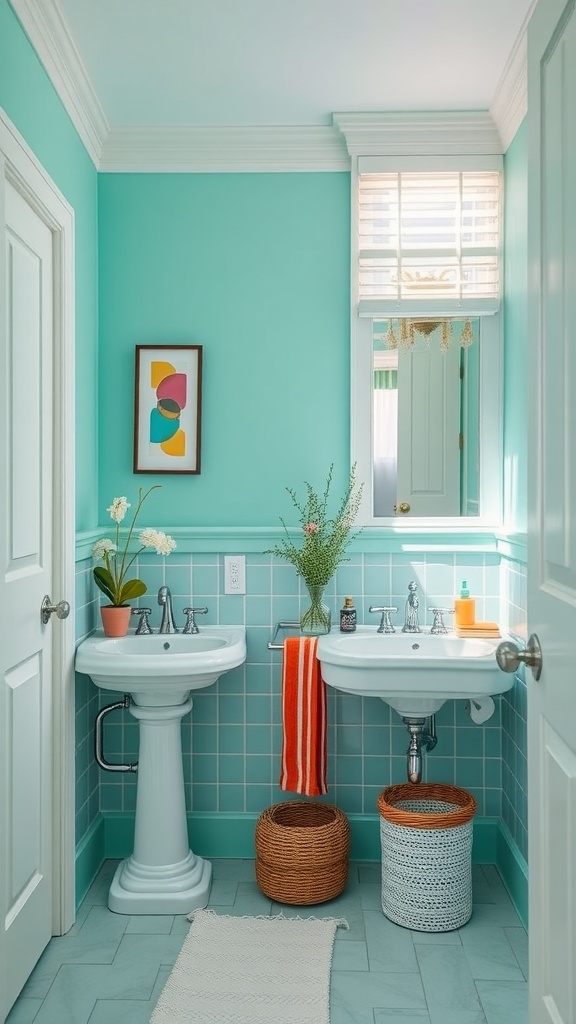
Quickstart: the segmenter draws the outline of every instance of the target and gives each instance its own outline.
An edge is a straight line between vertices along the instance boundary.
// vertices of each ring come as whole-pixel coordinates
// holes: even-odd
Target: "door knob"
[[[540,677],[542,669],[542,652],[537,634],[531,634],[524,650],[511,641],[505,641],[498,646],[496,652],[496,658],[499,668],[506,672],[516,672],[521,662],[530,667],[534,678],[537,682]]]
[[[70,612],[70,605],[67,601],[63,600],[54,605],[51,603],[51,599],[49,595],[45,595],[41,604],[41,620],[43,624],[48,624],[50,617],[54,612],[60,620],[67,618]]]
[[[402,502],[394,505],[394,511],[399,512],[403,514],[410,512],[410,504],[407,502]]]

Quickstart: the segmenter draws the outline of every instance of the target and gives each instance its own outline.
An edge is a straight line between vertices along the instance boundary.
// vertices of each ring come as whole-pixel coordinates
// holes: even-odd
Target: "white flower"
[[[142,546],[148,548],[154,548],[157,554],[168,555],[176,548],[176,542],[168,535],[161,531],[150,528],[142,530],[139,537],[139,541]]]
[[[112,518],[116,523],[120,523],[124,518],[128,509],[132,504],[128,502],[126,497],[122,496],[113,499],[111,506],[107,508],[107,510]]]
[[[96,542],[93,547],[93,557],[97,559],[103,559],[105,553],[115,553],[117,549],[116,545],[107,537]]]

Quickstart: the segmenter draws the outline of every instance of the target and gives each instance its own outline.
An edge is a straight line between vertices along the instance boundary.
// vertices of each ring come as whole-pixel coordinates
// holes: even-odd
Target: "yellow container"
[[[455,625],[459,627],[473,625],[475,621],[475,600],[470,597],[467,585],[467,581],[463,580],[461,586],[460,596],[456,598],[454,603]]]

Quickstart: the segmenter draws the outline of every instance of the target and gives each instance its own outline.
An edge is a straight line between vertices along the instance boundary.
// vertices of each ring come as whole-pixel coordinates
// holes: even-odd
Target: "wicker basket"
[[[414,930],[430,932],[448,931],[460,927],[470,919],[472,911],[472,874],[471,870],[472,820],[476,810],[476,802],[470,794],[456,787],[438,784],[404,784],[387,788],[378,796],[382,853],[382,908],[384,915],[397,924]]]
[[[350,836],[349,822],[343,812],[330,804],[299,801],[287,801],[270,806],[259,816],[255,835],[256,857],[256,880],[262,892],[278,902],[296,905],[307,905],[321,903],[333,898],[342,892],[347,883]]]

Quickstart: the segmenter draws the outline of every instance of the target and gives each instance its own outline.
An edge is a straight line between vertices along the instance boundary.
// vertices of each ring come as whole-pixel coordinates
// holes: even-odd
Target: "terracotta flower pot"
[[[121,637],[127,634],[129,627],[131,612],[131,606],[117,606],[107,605],[100,608],[103,627],[105,635],[111,637]]]

